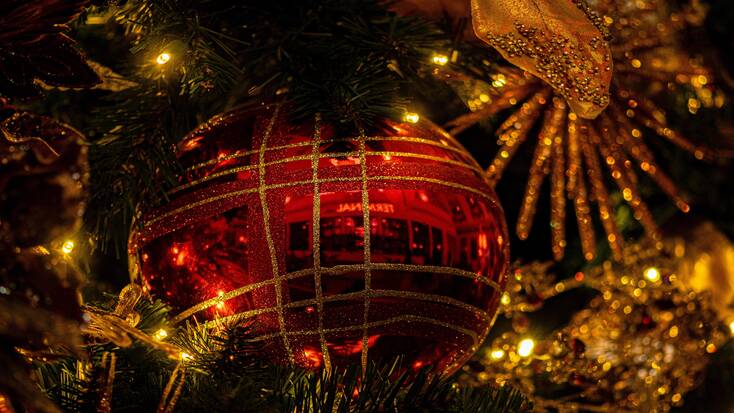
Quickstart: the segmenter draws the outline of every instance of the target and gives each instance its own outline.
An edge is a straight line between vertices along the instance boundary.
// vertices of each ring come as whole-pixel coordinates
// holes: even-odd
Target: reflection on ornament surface
[[[276,109],[265,116],[239,111],[216,118],[193,133],[181,145],[180,159],[189,168],[179,187],[171,191],[171,202],[150,213],[131,239],[131,250],[139,259],[140,279],[149,290],[182,311],[179,321],[193,315],[214,319],[243,316],[254,319],[258,338],[269,358],[309,368],[360,363],[402,355],[416,369],[429,364],[444,372],[454,370],[473,353],[492,325],[505,280],[508,258],[507,236],[502,210],[476,163],[452,137],[428,122],[398,123],[387,120],[367,135],[339,137],[333,129],[318,122],[301,126],[288,125]]]

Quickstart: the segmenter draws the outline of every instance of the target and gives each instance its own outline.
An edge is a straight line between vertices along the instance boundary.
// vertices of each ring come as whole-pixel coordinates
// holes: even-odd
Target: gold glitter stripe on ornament
[[[395,290],[381,290],[371,290],[368,294],[364,290],[355,292],[326,296],[322,296],[322,303],[355,299],[364,299],[367,295],[371,298],[394,297],[408,298],[417,300],[449,305],[459,308],[472,313],[483,320],[490,320],[490,314],[479,308],[453,298],[441,295]],[[207,328],[221,325],[231,320],[242,320],[262,314],[277,311],[277,307],[267,307],[258,309],[249,310],[208,321],[205,325]],[[284,304],[283,308],[293,309],[318,304],[319,299],[312,299],[302,300]],[[324,327],[320,327],[317,331],[321,331]]]
[[[371,231],[371,227],[369,205],[369,197],[367,185],[366,146],[364,133],[360,131],[359,149],[360,155],[361,177],[361,190],[363,217],[363,234],[364,256],[364,263],[366,267],[364,271],[364,289],[365,293],[364,304],[363,330],[361,356],[361,362],[363,374],[366,373],[368,357],[368,330],[367,326],[369,314],[371,282],[371,248],[370,243]]]
[[[320,244],[320,185],[318,179],[319,161],[321,157],[320,147],[321,143],[321,119],[318,113],[315,118],[315,127],[313,139],[311,159],[312,165],[312,176],[314,183],[313,191],[312,214],[312,239],[314,282],[318,317],[319,340],[325,369],[331,371],[331,362],[328,348],[323,330],[323,295],[321,277]]]
[[[376,289],[372,289],[369,294],[371,298],[388,297],[393,297],[406,298],[449,305],[457,307],[472,313],[486,322],[491,319],[488,313],[474,306],[448,296],[414,292],[410,291],[403,291]]]
[[[483,169],[477,165],[470,164],[460,161],[435,156],[409,152],[387,151],[369,151],[365,153],[368,156],[394,156],[401,157],[422,159],[434,161],[439,163],[443,163],[467,169],[479,173],[480,175],[484,173]]]
[[[412,315],[403,315],[391,318],[385,320],[370,322],[365,325],[356,325],[324,329],[324,333],[338,333],[359,330],[366,328],[370,328],[379,327],[401,322],[407,322],[424,323],[442,327],[456,331],[472,338],[474,345],[479,345],[479,336],[473,331],[460,326],[427,317]],[[297,331],[290,331],[285,334],[290,336],[305,335],[316,335],[318,332],[314,330],[301,330]],[[261,341],[271,339],[279,336],[279,333],[274,333],[253,338],[252,341]]]
[[[228,292],[222,295],[204,301],[184,311],[172,319],[173,324],[177,324],[192,315],[198,312],[216,305],[217,304],[239,296],[251,291],[273,284],[277,280],[273,279],[267,280],[247,285]]]
[[[480,276],[472,272],[451,267],[447,267],[419,265],[392,263],[372,263],[370,267],[374,270],[403,271],[408,272],[426,272],[440,274],[460,276],[471,280],[480,282],[489,286],[499,291],[501,290],[500,286],[494,281],[484,276]]]
[[[260,198],[263,220],[264,230],[271,261],[273,278],[277,279],[279,275],[279,271],[275,247],[270,230],[270,217],[266,194],[266,184],[265,149],[280,110],[280,106],[276,106],[271,119],[262,141],[259,156],[259,185],[258,190]],[[275,282],[274,286],[276,295],[277,314],[284,347],[286,351],[290,363],[294,365],[294,356],[287,337],[285,334],[285,320],[282,305],[282,287],[280,282]]]
[[[452,182],[440,180],[440,179],[420,177],[402,176],[376,176],[368,178],[368,181],[387,181],[391,180],[400,181],[409,181],[431,183],[448,187],[467,191],[476,194],[493,202],[495,202],[491,196],[479,190],[463,185]]]
[[[152,218],[144,223],[146,227],[170,216],[178,214],[194,208],[224,199],[231,198],[242,195],[258,192],[258,188],[252,188],[250,189],[240,190],[222,194],[208,198],[203,199],[199,201],[179,207],[160,216]]]
[[[455,160],[434,156],[408,152],[382,151],[367,151],[366,156],[395,156],[430,160],[464,168],[482,174],[485,172],[478,166]],[[167,192],[168,195],[187,189],[200,184],[220,177],[258,168],[257,164],[237,167],[212,174],[177,187]],[[293,157],[285,158],[266,163],[266,167],[290,162],[306,160],[311,160],[312,155],[301,155]],[[359,156],[359,151],[344,152],[320,154],[318,159],[327,159],[352,156]]]
[[[202,183],[219,177],[246,171],[251,170],[257,169],[259,165],[246,165],[218,172],[190,182],[179,186],[172,189],[167,192],[167,195],[170,195],[192,187]]]
[[[365,142],[406,142],[423,144],[444,149],[467,156],[468,159],[478,166],[478,164],[473,158],[469,156],[465,149],[454,138],[449,135],[447,139],[450,142],[455,144],[457,146],[452,146],[445,142],[431,140],[429,139],[417,137],[364,137]]]
[[[222,194],[212,197],[203,199],[199,201],[189,204],[168,212],[160,216],[152,218],[144,223],[144,226],[148,226],[168,217],[209,203],[218,201],[222,199],[230,198],[245,194],[259,192],[261,188],[257,187],[244,190],[240,190]],[[265,191],[272,189],[277,189],[302,185],[310,185],[314,183],[313,179],[310,180],[298,181],[269,185],[264,187]],[[357,182],[361,180],[358,176],[353,178],[330,178],[320,179],[318,183],[341,182]]]
[[[466,155],[466,151],[454,138],[449,135],[448,140],[457,146],[452,146],[447,143],[418,137],[384,137],[380,136],[372,137],[365,137],[365,141],[390,142],[408,142],[425,144],[426,145],[439,147],[447,150]],[[232,154],[219,157],[188,167],[185,171],[192,171],[224,161],[234,159],[243,158],[255,154],[259,154],[259,149],[240,152],[236,152]],[[285,149],[312,146],[311,142],[305,141],[266,148],[266,152]],[[359,139],[359,137],[348,137],[344,138],[334,138],[320,141],[323,144],[342,142],[352,142]]]
[[[302,185],[310,185],[315,183],[312,179],[311,180],[288,182],[278,184],[274,184],[267,186],[267,189],[278,189],[285,188]],[[326,183],[334,183],[359,182],[361,178],[357,177],[336,177],[334,178],[322,178],[317,181],[321,184]]]
[[[218,172],[201,178],[175,188],[167,192],[169,195],[211,180],[220,177],[233,174],[244,171],[258,169],[260,165],[246,165]],[[300,155],[292,157],[280,159],[270,162],[265,163],[266,167],[290,162],[311,160],[313,155]],[[337,153],[330,153],[321,155],[319,159],[337,158],[339,157],[354,156],[358,155],[358,152],[339,152]]]
[[[408,176],[376,176],[367,178],[368,181],[385,181],[389,180],[404,181],[413,181],[431,183],[471,192],[494,202],[491,196],[481,191],[464,185],[432,178],[428,178]],[[208,198],[189,204],[168,212],[160,216],[152,218],[143,224],[146,226],[153,224],[165,218],[212,202],[245,194],[259,192],[261,188],[255,188],[235,191]],[[299,181],[268,185],[262,187],[266,191],[272,189],[276,189],[296,186],[301,185],[310,185],[314,184],[313,178],[309,180]],[[334,182],[357,182],[361,181],[361,177],[349,177],[345,178],[340,177],[336,178],[325,178],[317,180],[320,184]]]
[[[274,279],[270,279],[238,288],[199,303],[176,316],[172,321],[176,324],[196,313],[251,291],[285,280],[295,279],[314,274],[314,269],[310,268],[285,274]],[[482,276],[478,276],[474,273],[451,267],[430,266],[392,263],[372,263],[368,266],[371,270],[400,271],[413,273],[420,272],[458,276],[482,283],[500,291],[500,285],[494,281]],[[336,275],[351,272],[363,271],[368,267],[363,264],[355,264],[351,265],[342,265],[320,269],[322,275]],[[253,310],[244,312],[251,315],[261,314],[262,310]]]

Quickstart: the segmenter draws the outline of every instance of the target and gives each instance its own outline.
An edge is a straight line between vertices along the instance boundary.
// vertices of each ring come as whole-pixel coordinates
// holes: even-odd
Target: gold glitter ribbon
[[[608,42],[609,36],[602,19],[582,0],[471,0],[473,26],[477,36],[499,51],[508,61],[538,77],[549,84],[566,99],[573,110],[579,117],[592,119],[599,115],[609,103],[609,89],[612,76],[612,59]]]

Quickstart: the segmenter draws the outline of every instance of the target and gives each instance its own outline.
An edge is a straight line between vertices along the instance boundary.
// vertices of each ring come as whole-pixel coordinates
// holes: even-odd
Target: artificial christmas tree
[[[1,356],[10,368],[0,378],[0,411],[308,412],[417,411],[435,412],[602,411],[725,411],[731,407],[731,307],[727,276],[729,238],[733,236],[731,169],[731,77],[727,45],[734,8],[723,0],[569,0],[381,1],[377,0],[227,1],[160,0],[73,2],[45,0],[0,5],[0,93],[3,103],[0,143],[0,256]],[[690,232],[680,216],[685,210],[693,221],[711,223],[706,231]],[[502,290],[510,243],[518,267]],[[550,216],[550,225],[529,226],[535,216]],[[505,215],[519,230],[505,233]],[[425,119],[452,129],[451,137]],[[532,137],[538,145],[520,145]]]

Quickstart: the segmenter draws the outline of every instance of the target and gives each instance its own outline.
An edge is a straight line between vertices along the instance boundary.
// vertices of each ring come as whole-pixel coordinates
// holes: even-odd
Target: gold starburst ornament
[[[536,142],[523,201],[516,228],[519,238],[526,239],[531,231],[542,184],[550,175],[552,247],[555,260],[564,257],[566,242],[565,215],[567,199],[573,204],[584,257],[589,261],[595,258],[596,236],[593,228],[591,204],[596,203],[609,245],[616,260],[622,257],[623,240],[614,218],[615,210],[610,191],[605,184],[605,173],[611,175],[622,197],[631,207],[634,218],[642,224],[648,236],[661,246],[659,232],[654,217],[643,201],[638,187],[639,171],[645,174],[669,196],[681,211],[688,212],[689,206],[670,177],[662,171],[645,139],[652,135],[656,135],[691,153],[698,159],[714,158],[713,152],[681,135],[668,124],[664,110],[656,102],[668,92],[684,88],[689,96],[688,109],[693,115],[701,107],[722,107],[725,99],[713,87],[710,72],[676,42],[681,30],[700,21],[704,12],[695,0],[684,7],[673,9],[669,1],[655,0],[627,1],[595,0],[588,5],[612,36],[610,48],[614,63],[614,74],[607,108],[594,119],[578,107],[578,102],[553,83],[518,69],[509,67],[499,67],[487,82],[475,82],[466,100],[472,112],[451,121],[448,126],[454,135],[476,123],[504,113],[510,113],[496,130],[499,149],[487,172],[492,182],[496,184],[521,144],[528,140]],[[502,53],[504,46],[496,45]]]

